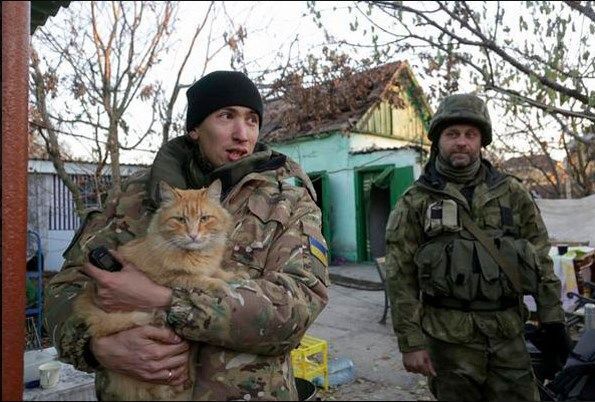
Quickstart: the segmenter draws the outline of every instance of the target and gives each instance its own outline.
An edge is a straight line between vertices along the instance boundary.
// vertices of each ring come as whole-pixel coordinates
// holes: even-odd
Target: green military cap
[[[430,122],[428,134],[428,138],[433,142],[437,140],[444,129],[450,125],[460,123],[467,123],[475,125],[479,128],[482,134],[482,146],[486,146],[492,142],[492,130],[490,117],[485,103],[478,97],[472,94],[455,94],[447,97],[442,101]]]

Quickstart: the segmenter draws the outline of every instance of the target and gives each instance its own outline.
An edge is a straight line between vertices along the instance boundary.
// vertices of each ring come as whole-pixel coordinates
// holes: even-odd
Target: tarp
[[[589,241],[589,246],[595,247],[595,194],[579,199],[535,199],[540,210],[550,238],[554,242],[584,242]]]

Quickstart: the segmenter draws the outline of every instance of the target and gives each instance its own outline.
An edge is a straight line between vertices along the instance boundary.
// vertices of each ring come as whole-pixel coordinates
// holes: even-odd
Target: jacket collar
[[[447,184],[446,178],[437,171],[435,165],[435,158],[431,158],[429,162],[425,166],[423,175],[415,183],[440,191],[443,191]],[[481,160],[482,166],[480,169],[485,171],[485,180],[488,187],[490,189],[494,188],[506,179],[507,175],[500,172],[486,159],[482,158]]]
[[[235,187],[250,180],[260,180],[280,182],[290,177],[297,177],[303,182],[313,199],[316,200],[316,194],[311,182],[299,165],[285,155],[271,149],[267,144],[257,143],[254,153],[248,157],[224,166],[209,172],[205,171],[204,164],[201,160],[200,152],[196,143],[186,136],[181,136],[171,140],[160,148],[151,167],[147,188],[147,201],[151,207],[156,209],[159,204],[159,181],[163,180],[175,187],[183,189],[196,188],[202,188],[218,178],[222,181],[222,199],[228,196]]]

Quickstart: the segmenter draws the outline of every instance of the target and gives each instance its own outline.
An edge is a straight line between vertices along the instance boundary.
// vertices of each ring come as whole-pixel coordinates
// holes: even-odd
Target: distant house
[[[309,87],[295,87],[286,91],[285,96],[266,103],[260,139],[297,161],[312,179],[323,215],[323,231],[334,261],[368,261],[385,254],[385,229],[388,216],[397,199],[421,172],[421,165],[429,147],[426,136],[431,110],[407,62],[395,62],[348,76],[343,79]]]
[[[76,213],[72,194],[57,174],[51,161],[30,159],[28,163],[28,229],[37,232],[41,239],[41,246],[44,257],[45,271],[58,271],[63,263],[62,254],[70,242],[76,230],[80,225],[80,219]],[[95,176],[96,165],[92,163],[72,162],[65,162],[66,171],[80,188],[83,196],[83,200],[86,208],[95,208],[101,205],[96,191]],[[139,165],[121,165],[121,177],[125,177],[146,166]],[[108,169],[104,169],[104,174],[99,178],[100,188],[108,189],[112,180]]]
[[[541,154],[539,155],[527,155],[508,159],[502,162],[499,167],[504,171],[518,177],[537,198],[545,198],[549,199],[564,198],[567,190],[565,185],[568,181],[567,176],[561,162],[556,161],[548,155]]]

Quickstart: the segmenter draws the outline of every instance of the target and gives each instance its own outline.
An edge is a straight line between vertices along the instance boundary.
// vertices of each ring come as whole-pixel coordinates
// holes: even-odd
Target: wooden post
[[[2,213],[2,400],[23,400],[23,356],[25,345],[25,289],[27,222],[27,170],[28,148],[28,78],[30,27],[30,1],[2,1],[2,186],[2,197],[1,205]]]

